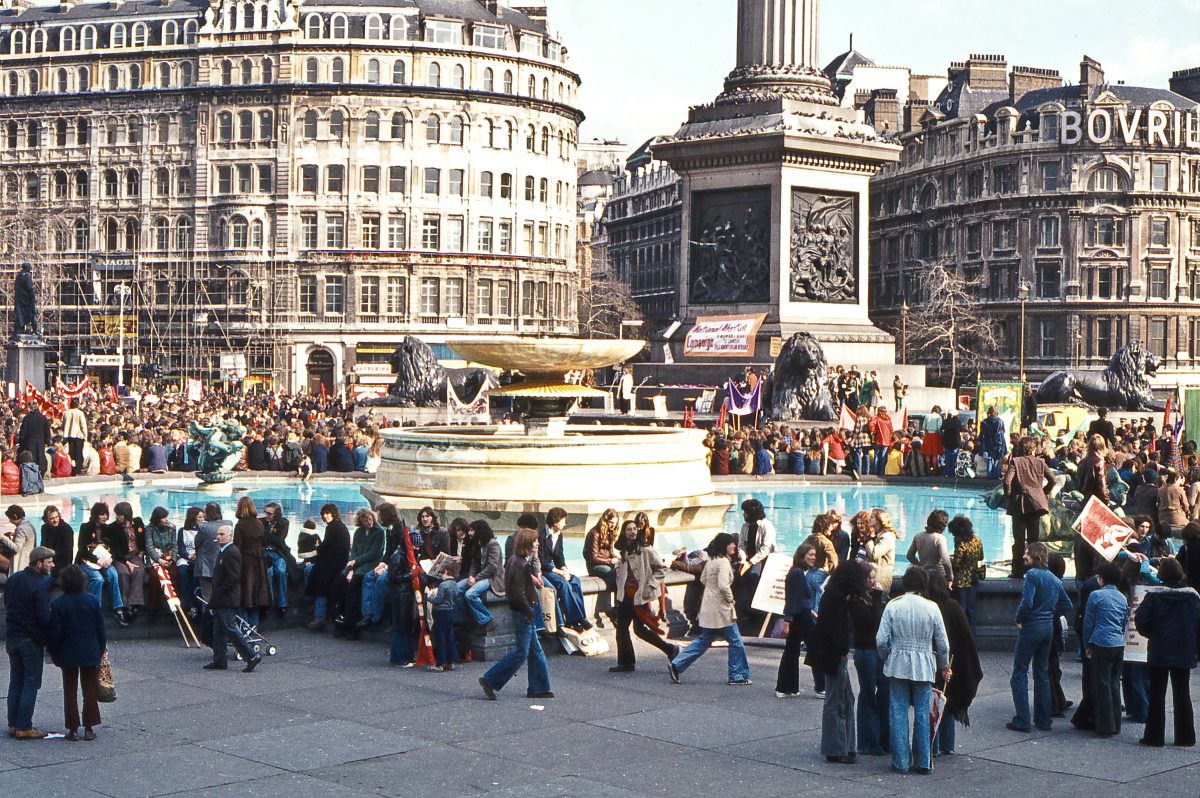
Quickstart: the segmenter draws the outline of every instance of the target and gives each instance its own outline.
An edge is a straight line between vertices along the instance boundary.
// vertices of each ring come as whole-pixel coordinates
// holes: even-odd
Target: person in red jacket
[[[20,472],[19,467],[13,459],[10,452],[6,451],[3,454],[3,461],[0,467],[0,494],[7,495],[16,495],[20,494]]]
[[[66,446],[64,442],[60,440],[54,443],[53,464],[51,471],[51,477],[60,478],[70,477],[73,473],[73,463],[70,457]]]
[[[870,421],[868,427],[873,446],[875,462],[873,472],[877,475],[883,474],[886,463],[887,455],[892,443],[893,437],[892,422],[885,407],[880,406],[877,414]]]
[[[112,446],[111,441],[105,439],[97,453],[100,463],[100,474],[112,476],[117,473],[115,458]]]

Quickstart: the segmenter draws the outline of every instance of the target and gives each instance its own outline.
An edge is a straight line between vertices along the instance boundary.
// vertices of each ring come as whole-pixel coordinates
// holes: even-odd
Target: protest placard
[[[1134,615],[1137,609],[1148,594],[1165,589],[1164,587],[1158,586],[1137,585],[1133,587],[1131,600],[1129,604],[1129,614],[1126,627],[1124,662],[1148,663],[1148,640],[1137,632],[1134,622]]]
[[[1073,530],[1092,546],[1103,558],[1111,563],[1133,532],[1131,527],[1111,510],[1096,496],[1092,496],[1082,510],[1073,525]]]
[[[769,554],[762,564],[761,575],[751,603],[752,609],[769,614],[784,615],[786,577],[791,567],[792,559],[790,555],[779,553]]]

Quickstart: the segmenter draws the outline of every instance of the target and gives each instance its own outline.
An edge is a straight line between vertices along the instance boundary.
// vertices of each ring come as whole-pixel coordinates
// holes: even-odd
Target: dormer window
[[[474,46],[495,49],[504,49],[505,45],[505,29],[498,27],[482,25],[477,24],[472,28]]]
[[[525,33],[520,36],[520,51],[525,54],[542,57],[542,38],[536,35]]]
[[[1040,129],[1040,141],[1045,142],[1057,142],[1059,138],[1059,115],[1053,111],[1042,115]]]
[[[462,28],[461,23],[441,20],[427,20],[425,30],[425,41],[434,43],[454,45],[460,45],[462,41]]]

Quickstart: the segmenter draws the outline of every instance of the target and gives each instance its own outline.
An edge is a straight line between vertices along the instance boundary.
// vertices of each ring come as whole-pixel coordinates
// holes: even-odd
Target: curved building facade
[[[1066,85],[1056,71],[1008,66],[1002,56],[979,55],[950,67],[948,87],[931,103],[908,103],[901,162],[887,168],[872,182],[871,273],[871,316],[901,336],[904,308],[921,304],[920,273],[934,263],[945,263],[975,287],[983,313],[995,323],[1001,343],[1000,363],[982,366],[989,373],[1018,374],[1023,339],[1025,372],[1034,381],[1059,368],[1101,368],[1122,344],[1139,339],[1165,362],[1167,369],[1190,370],[1200,365],[1200,112],[1196,102],[1172,91],[1107,83],[1098,63],[1085,57],[1078,85]]]
[[[114,338],[123,335],[128,369],[140,365],[164,376],[235,376],[242,358],[249,376],[293,389],[336,390],[348,381],[387,383],[387,355],[402,336],[414,333],[435,344],[449,335],[508,333],[567,333],[575,330],[575,153],[581,113],[575,107],[579,78],[566,66],[565,49],[545,30],[544,9],[519,11],[492,0],[270,0],[266,2],[152,0],[17,7],[0,15],[0,171],[4,215],[17,219],[28,248],[8,247],[13,262],[35,253],[47,333],[67,364],[89,370],[112,369]],[[130,287],[123,309],[113,296]]]

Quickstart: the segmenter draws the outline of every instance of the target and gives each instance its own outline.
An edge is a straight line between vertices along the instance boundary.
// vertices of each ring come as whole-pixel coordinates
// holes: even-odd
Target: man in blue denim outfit
[[[1049,730],[1052,726],[1049,661],[1055,618],[1059,615],[1066,615],[1073,606],[1060,580],[1047,569],[1048,552],[1044,544],[1036,542],[1027,545],[1023,560],[1026,567],[1022,594],[1015,618],[1019,631],[1014,656],[1013,672],[1010,681],[1015,713],[1013,719],[1006,725],[1011,731],[1029,732],[1032,724],[1041,730]],[[1028,691],[1029,669],[1032,662],[1034,677],[1034,707],[1031,721]]]
[[[32,721],[38,692],[41,686],[45,650],[44,645],[51,617],[48,594],[53,566],[54,550],[40,545],[32,551],[29,565],[11,577],[6,584],[5,599],[7,626],[5,646],[9,659],[10,676],[7,700],[9,736],[19,740],[44,739],[47,735],[33,727]]]
[[[1085,647],[1086,667],[1089,672],[1095,730],[1102,738],[1120,733],[1121,717],[1121,677],[1126,628],[1129,615],[1128,600],[1118,588],[1121,578],[1121,570],[1115,563],[1102,562],[1095,571],[1101,587],[1088,597],[1084,617],[1082,635]]]

